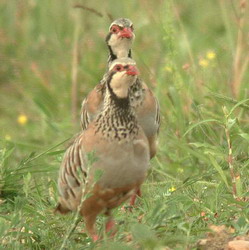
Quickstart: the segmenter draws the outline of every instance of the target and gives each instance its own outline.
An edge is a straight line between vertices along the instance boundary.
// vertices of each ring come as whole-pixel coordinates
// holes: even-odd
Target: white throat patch
[[[131,48],[134,37],[133,38],[133,39],[121,38],[121,37],[119,38],[117,34],[112,34],[109,41],[108,40],[108,45],[110,46],[112,50],[114,55],[116,55],[117,58],[125,57],[129,57],[128,56],[129,51]]]
[[[120,98],[124,98],[128,96],[128,91],[130,86],[135,83],[135,82],[137,78],[136,76],[127,75],[125,70],[121,72],[117,72],[114,74],[110,83],[110,85],[112,89],[116,96]]]

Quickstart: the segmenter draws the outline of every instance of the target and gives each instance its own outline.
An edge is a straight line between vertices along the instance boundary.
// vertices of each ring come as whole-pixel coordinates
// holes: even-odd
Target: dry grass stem
[[[231,89],[233,96],[237,98],[238,97],[243,76],[244,67],[240,66],[242,65],[243,56],[245,48],[244,47],[244,42],[243,42],[245,33],[244,35],[243,29],[245,25],[245,14],[246,4],[242,4],[242,2],[244,3],[245,1],[241,1],[240,8],[240,14],[238,18],[237,31],[238,29],[235,54],[233,64],[233,73],[231,85]],[[243,66],[246,66],[248,63],[244,62]]]
[[[98,11],[97,10],[93,8],[87,7],[81,4],[76,4],[72,7],[76,8],[80,8],[85,10],[91,12],[100,17],[103,17],[103,14]]]
[[[79,13],[74,13],[75,28],[74,35],[73,45],[72,58],[71,81],[72,80],[71,94],[72,102],[72,120],[75,125],[77,124],[78,104],[78,76],[79,52],[79,42],[80,22]]]

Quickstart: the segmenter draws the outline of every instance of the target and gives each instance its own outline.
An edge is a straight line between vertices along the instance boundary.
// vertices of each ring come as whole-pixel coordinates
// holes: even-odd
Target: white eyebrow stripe
[[[115,25],[116,26],[124,28],[124,25],[122,24],[113,24],[111,27],[110,25],[109,31],[111,31],[111,28]]]
[[[109,32],[111,29],[114,25],[121,27],[129,27],[127,25],[125,26],[122,24],[113,23],[109,28]],[[133,25],[132,22],[129,26],[130,29]]]
[[[122,63],[116,62],[115,64],[110,66],[109,70],[112,70],[116,65],[120,65],[124,66],[129,65],[136,66],[136,63],[130,63],[132,62],[126,63]]]

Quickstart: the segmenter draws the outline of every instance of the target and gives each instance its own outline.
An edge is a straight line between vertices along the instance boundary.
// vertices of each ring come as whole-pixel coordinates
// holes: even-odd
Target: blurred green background
[[[106,69],[108,52],[104,41],[112,19],[127,17],[133,21],[136,35],[132,54],[138,65],[142,78],[156,94],[160,103],[162,120],[157,157],[151,161],[152,169],[144,186],[144,197],[132,215],[116,214],[121,226],[121,230],[110,245],[103,245],[103,249],[132,249],[136,246],[145,249],[169,246],[175,249],[191,249],[208,228],[208,224],[222,224],[235,227],[237,235],[248,231],[248,207],[245,202],[248,198],[249,187],[248,180],[249,109],[248,72],[249,53],[248,34],[249,1],[199,0],[157,0],[111,1],[31,0],[1,0],[0,5],[0,144],[0,243],[11,249],[58,249],[65,244],[71,249],[83,246],[90,248],[96,247],[82,231],[83,223],[71,233],[67,231],[74,215],[67,217],[53,216],[57,198],[56,178],[63,153],[67,145],[65,141],[80,131],[79,117],[81,101],[102,77]],[[143,218],[144,227],[138,223],[137,218]],[[101,229],[103,217],[98,223]],[[148,236],[140,236],[140,231]],[[66,234],[69,238],[63,243]],[[76,4],[84,8],[75,8]],[[94,11],[86,10],[91,7]]]

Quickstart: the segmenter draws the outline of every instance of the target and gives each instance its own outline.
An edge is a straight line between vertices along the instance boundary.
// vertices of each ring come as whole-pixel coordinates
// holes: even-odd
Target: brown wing
[[[82,129],[85,131],[91,121],[93,121],[96,116],[101,110],[102,104],[103,104],[105,88],[105,84],[101,83],[100,83],[93,89],[83,101],[82,103],[81,114],[81,118],[80,120]]]
[[[157,144],[157,137],[159,132],[160,124],[160,108],[158,100],[153,93],[148,87],[145,83],[142,83],[142,87],[144,95],[144,98],[141,104],[137,109],[137,113],[139,122],[145,133],[148,139],[150,147],[150,156],[151,158],[155,156],[156,152]]]
[[[149,114],[153,116],[154,122],[154,126],[156,126],[157,133],[159,132],[160,122],[160,106],[158,100],[153,93],[149,87],[148,87],[143,81],[142,86],[144,93],[144,99],[142,105],[139,109],[139,115],[144,116],[146,116],[146,114]]]
[[[158,135],[159,131],[161,123],[160,109],[160,105],[158,100],[155,96],[156,106],[156,117],[155,121],[158,127],[157,132]]]

